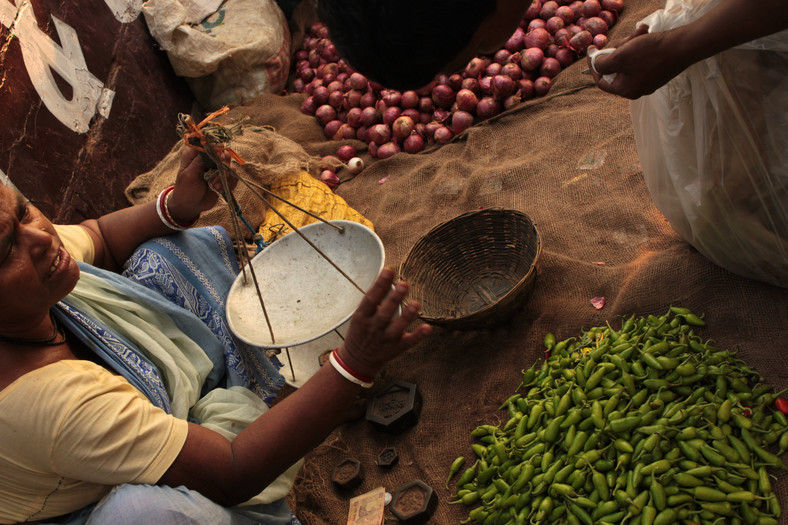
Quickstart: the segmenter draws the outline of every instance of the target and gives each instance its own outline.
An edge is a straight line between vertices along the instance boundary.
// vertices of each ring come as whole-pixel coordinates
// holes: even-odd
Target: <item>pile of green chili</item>
[[[472,430],[474,464],[460,456],[451,465],[447,484],[456,477],[456,492],[451,502],[473,507],[464,523],[475,522],[487,525],[538,523],[663,525],[672,524],[776,524],[782,508],[771,486],[770,469],[784,467],[780,457],[788,448],[788,425],[785,414],[773,408],[780,395],[731,351],[717,348],[711,340],[704,341],[694,330],[706,322],[685,308],[673,307],[665,315],[622,318],[621,328],[595,327],[560,342],[550,333],[545,336],[546,357],[524,371],[521,384],[500,408],[508,412],[508,419],[499,425],[483,424]]]

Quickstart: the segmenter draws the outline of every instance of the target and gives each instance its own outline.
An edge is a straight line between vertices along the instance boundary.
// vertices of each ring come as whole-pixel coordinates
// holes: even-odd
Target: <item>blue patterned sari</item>
[[[233,402],[252,405],[244,421],[234,422],[229,426],[242,428],[271,403],[284,382],[278,360],[267,358],[261,349],[249,346],[232,335],[225,317],[225,298],[239,270],[231,239],[220,226],[194,229],[151,240],[141,245],[127,262],[121,275],[80,263],[81,277],[76,289],[54,308],[58,321],[97,354],[115,371],[146,395],[152,403],[177,417],[186,418],[212,428],[206,409],[195,410],[195,406],[217,393],[231,397]],[[283,484],[260,504],[245,507],[244,516],[254,516],[254,523],[299,523],[282,500],[290,486]],[[90,507],[74,514],[70,525],[84,523],[90,511]],[[216,430],[231,438],[234,432],[228,432],[218,422]],[[258,409],[254,408],[255,400],[265,402]]]

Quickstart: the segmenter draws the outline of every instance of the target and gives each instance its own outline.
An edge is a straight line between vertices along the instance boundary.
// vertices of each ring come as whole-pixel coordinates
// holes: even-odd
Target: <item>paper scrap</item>
[[[384,487],[379,487],[369,492],[352,498],[350,502],[347,525],[382,525],[384,521],[385,501],[386,492]]]

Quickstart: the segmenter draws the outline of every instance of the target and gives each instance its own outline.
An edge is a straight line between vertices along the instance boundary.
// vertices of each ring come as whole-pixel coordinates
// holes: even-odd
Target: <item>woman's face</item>
[[[55,304],[73,289],[79,277],[79,267],[65,249],[52,224],[37,208],[31,205],[16,191],[0,184],[0,328],[4,334],[23,333],[29,323],[39,320]]]

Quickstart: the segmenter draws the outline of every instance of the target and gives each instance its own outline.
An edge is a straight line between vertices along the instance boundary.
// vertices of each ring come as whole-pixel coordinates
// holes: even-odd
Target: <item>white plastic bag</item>
[[[196,98],[205,110],[211,111],[226,105],[235,105],[265,92],[278,93],[285,87],[290,66],[290,33],[287,21],[275,0],[148,0],[141,7],[151,35],[166,52],[176,74],[185,78]]]
[[[653,94],[631,101],[631,111],[636,145],[648,189],[655,204],[679,234],[713,262],[737,274],[783,287],[788,287],[788,30],[722,52],[691,66]],[[719,0],[667,0],[665,8],[654,13],[642,21],[652,33],[685,25],[718,4]]]

